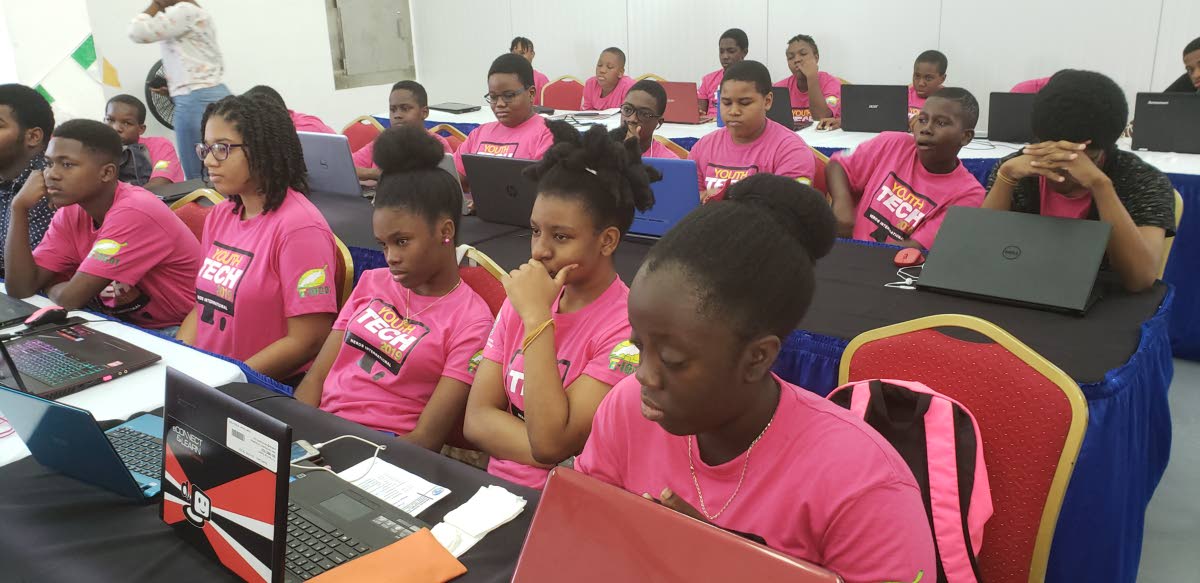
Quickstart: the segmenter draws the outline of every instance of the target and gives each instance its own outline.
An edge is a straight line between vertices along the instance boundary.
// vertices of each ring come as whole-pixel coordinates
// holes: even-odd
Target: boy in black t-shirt
[[[1113,226],[1106,253],[1110,268],[1120,275],[1123,285],[1132,292],[1149,288],[1156,281],[1166,236],[1175,236],[1174,190],[1167,176],[1132,153],[1117,149],[1116,142],[1126,124],[1129,109],[1122,90],[1114,81],[1099,73],[1066,69],[1055,74],[1034,100],[1032,120],[1034,134],[1040,142],[1026,146],[1023,150],[1001,159],[988,178],[988,194],[982,207],[1071,218],[1101,220]]]

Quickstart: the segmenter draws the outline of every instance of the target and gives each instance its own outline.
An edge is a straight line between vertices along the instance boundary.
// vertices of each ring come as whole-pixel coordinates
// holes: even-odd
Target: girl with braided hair
[[[649,183],[661,177],[654,169],[643,165],[637,140],[615,143],[601,126],[582,134],[563,122],[547,122],[555,141],[542,160],[525,171],[537,184],[538,193],[531,216],[531,260],[510,274],[504,284],[508,296],[491,332],[469,396],[464,431],[467,438],[492,457],[487,471],[510,481],[538,489],[543,488],[550,467],[580,452],[590,430],[592,415],[609,388],[636,368],[638,353],[630,348],[626,303],[629,288],[617,276],[612,257],[633,219],[635,209],[646,210],[655,204]]]
[[[255,370],[282,381],[297,380],[319,351],[330,330],[338,306],[334,280],[336,253],[333,235],[321,212],[304,196],[308,189],[305,164],[295,129],[285,109],[263,97],[230,96],[208,106],[203,117],[204,141],[195,148],[216,189],[229,199],[215,206],[205,221],[201,244],[204,257],[196,281],[196,307],[183,323],[178,338],[191,345],[244,361]]]

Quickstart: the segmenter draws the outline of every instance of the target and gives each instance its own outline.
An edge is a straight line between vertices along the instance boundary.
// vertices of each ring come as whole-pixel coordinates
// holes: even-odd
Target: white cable
[[[387,448],[387,446],[382,444],[377,444],[361,437],[347,434],[332,439],[324,442],[313,444],[313,447],[319,451],[325,446],[340,440],[349,438],[357,440],[376,448],[371,458],[371,462],[364,473],[356,478],[352,479],[348,479],[340,476],[329,468],[324,466],[310,466],[291,463],[289,465],[294,468],[306,470],[316,470],[325,471],[334,475],[352,484],[357,481],[362,479],[369,475],[375,463],[378,458],[379,452]]]

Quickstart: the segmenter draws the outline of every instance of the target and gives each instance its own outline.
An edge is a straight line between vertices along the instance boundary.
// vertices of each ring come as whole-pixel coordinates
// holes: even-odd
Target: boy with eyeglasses
[[[525,58],[513,53],[505,53],[494,60],[488,72],[488,93],[484,96],[497,120],[482,125],[473,130],[455,153],[455,165],[460,176],[466,176],[461,155],[472,154],[536,160],[541,158],[554,142],[544,118],[533,113],[534,82],[532,66]]]
[[[19,298],[31,296],[63,276],[70,278],[45,290],[54,303],[68,309],[89,307],[146,328],[161,329],[179,326],[193,306],[193,281],[200,265],[200,244],[179,218],[147,190],[118,180],[118,165],[122,152],[122,140],[115,130],[98,121],[78,119],[64,123],[55,130],[46,150],[46,170],[32,175],[12,203],[12,218],[5,251],[8,295]],[[58,209],[43,240],[34,251],[29,246],[29,211],[44,199]]]
[[[667,96],[664,88],[656,81],[645,79],[638,82],[631,87],[621,107],[622,125],[610,131],[610,137],[619,142],[633,138],[638,140],[644,158],[655,158],[678,159],[677,155],[660,142],[654,139],[654,131],[662,125],[667,102]]]
[[[119,134],[123,147],[118,169],[119,180],[138,186],[152,188],[184,181],[183,169],[173,143],[165,138],[142,135],[146,130],[146,106],[133,95],[119,94],[110,99],[106,106],[104,122]]]

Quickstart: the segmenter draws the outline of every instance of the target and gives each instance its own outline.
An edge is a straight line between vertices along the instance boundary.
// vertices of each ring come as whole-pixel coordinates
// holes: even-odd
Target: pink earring
[[[449,245],[451,241],[450,240],[448,237],[443,239],[443,244],[445,245]]]

